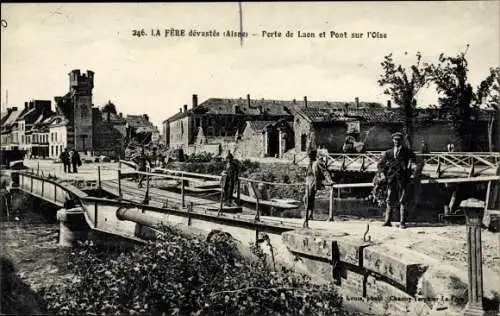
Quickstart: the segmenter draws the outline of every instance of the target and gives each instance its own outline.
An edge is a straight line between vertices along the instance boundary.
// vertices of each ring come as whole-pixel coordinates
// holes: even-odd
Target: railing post
[[[54,185],[54,200],[56,203],[57,199],[57,187],[58,186]]]
[[[101,169],[99,165],[98,168],[98,189],[101,189]]]
[[[190,202],[188,206],[188,210],[187,208],[188,214],[188,226],[191,226],[191,216],[190,214],[193,210],[193,202]]]
[[[227,181],[227,177],[224,173],[221,178],[221,183],[220,187],[221,187],[220,201],[218,214],[219,216],[222,212],[224,200],[226,198],[225,195],[225,182]]]
[[[121,169],[118,169],[118,195],[121,200],[122,197],[121,182]]]
[[[98,203],[96,202],[95,201],[94,217],[94,228],[97,228],[98,224]]]
[[[241,182],[239,178],[237,181],[237,201],[238,205],[241,205]]]
[[[150,203],[149,202],[149,196],[150,182],[150,178],[149,174],[147,175],[146,176],[146,190],[144,199],[143,203],[146,204]]]
[[[41,195],[43,198],[44,194],[44,185],[45,181],[46,180],[42,179],[41,190]]]
[[[482,261],[481,232],[481,224],[484,211],[484,202],[473,199],[469,199],[462,202],[460,206],[463,209],[466,216],[467,236],[467,245],[468,255],[467,259],[468,265],[468,302],[465,308],[464,313],[465,316],[480,315],[484,315],[483,300],[483,284]]]
[[[30,190],[32,194],[33,192],[33,184],[34,180],[32,176],[31,178],[31,189]]]
[[[184,179],[184,175],[182,172],[181,177],[181,205],[183,209],[185,206],[185,186]]]
[[[39,175],[40,168],[40,164],[38,161],[37,163],[37,175]]]
[[[330,189],[329,206],[329,214],[328,221],[334,221],[334,187],[332,183]]]

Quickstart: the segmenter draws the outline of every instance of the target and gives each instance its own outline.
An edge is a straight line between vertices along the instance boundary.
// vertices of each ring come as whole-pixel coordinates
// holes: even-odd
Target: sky
[[[8,91],[8,106],[22,106],[24,102],[33,99],[51,100],[68,92],[68,73],[74,69],[95,71],[93,105],[100,106],[111,100],[123,114],[148,114],[154,124],[159,125],[186,103],[190,106],[193,94],[198,94],[199,103],[209,98],[245,98],[248,93],[254,99],[302,100],[305,95],[310,100],[353,101],[356,96],[362,101],[386,103],[389,98],[377,84],[381,71],[380,63],[385,55],[392,53],[396,62],[408,65],[415,60],[415,54],[420,50],[424,61],[435,62],[440,53],[455,56],[470,46],[467,52],[470,70],[469,80],[476,87],[488,74],[489,68],[500,66],[500,1],[418,2],[300,2],[242,3],[242,29],[250,34],[240,46],[240,39],[223,37],[222,33],[228,30],[240,31],[239,6],[237,2],[228,3],[66,4],[1,4],[1,18],[8,23],[1,30],[1,107],[6,106],[6,91]],[[436,90],[430,87],[418,93],[418,105],[436,104]],[[189,30],[220,32],[220,37],[189,37]],[[354,32],[363,33],[363,39],[331,38],[331,32],[347,32],[348,37]],[[165,29],[185,29],[186,37],[165,37]],[[298,38],[298,31],[316,33],[316,38]],[[263,36],[262,31],[283,33],[281,38]],[[386,34],[386,38],[367,38],[367,32]],[[143,30],[149,35],[141,37],[133,36],[133,30]],[[151,31],[159,29],[162,36],[151,36]],[[285,37],[286,31],[292,31],[293,37]],[[325,39],[317,36],[325,31]]]

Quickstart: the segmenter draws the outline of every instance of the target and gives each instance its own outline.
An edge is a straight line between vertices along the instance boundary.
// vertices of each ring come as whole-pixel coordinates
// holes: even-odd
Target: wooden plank
[[[181,197],[180,194],[159,189],[151,188],[149,194],[151,200],[162,203],[166,200],[175,202],[180,205],[181,201]],[[125,193],[130,197],[135,197],[143,199],[145,192],[145,188],[138,188],[135,182],[124,180],[122,180],[122,194]],[[186,202],[193,202],[196,208],[205,208],[209,205],[214,204],[217,202],[209,200],[186,195]],[[108,180],[103,182],[103,188],[104,190],[116,195],[117,194],[116,185],[117,185],[116,180]]]
[[[296,209],[300,207],[300,202],[297,204],[265,200],[259,200],[259,205],[264,205],[278,209]],[[180,195],[176,193],[158,189],[152,188],[150,192],[150,197],[153,198],[154,196],[166,198],[176,200],[177,198],[180,202]],[[207,204],[212,203],[217,203],[217,202],[209,200],[186,195],[186,201],[193,201],[195,205]],[[141,192],[145,189],[138,189],[133,181],[122,180],[122,191],[124,193],[125,185],[136,193]],[[257,199],[244,194],[240,194],[240,199],[245,202],[255,204],[257,203]],[[115,184],[117,180],[108,180],[103,182],[103,188],[107,191],[115,188],[111,183]],[[212,192],[219,192],[223,191],[219,188],[215,189],[211,189]],[[158,201],[161,201],[161,199],[154,199]],[[111,193],[115,194],[113,189]],[[144,194],[142,192],[142,197]]]

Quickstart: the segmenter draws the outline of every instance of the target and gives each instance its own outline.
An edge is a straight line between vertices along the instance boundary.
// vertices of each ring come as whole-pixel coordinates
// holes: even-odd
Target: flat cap
[[[392,137],[393,139],[398,138],[402,139],[403,138],[403,134],[400,132],[396,132],[392,134]]]

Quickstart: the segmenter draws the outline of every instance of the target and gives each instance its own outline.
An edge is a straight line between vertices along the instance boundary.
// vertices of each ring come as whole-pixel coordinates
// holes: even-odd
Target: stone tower
[[[78,151],[92,151],[93,149],[92,108],[93,101],[92,98],[92,92],[94,85],[94,72],[89,70],[81,75],[80,70],[74,70],[69,73],[69,81],[70,85],[69,89],[71,98],[71,102],[73,106],[74,148]]]

